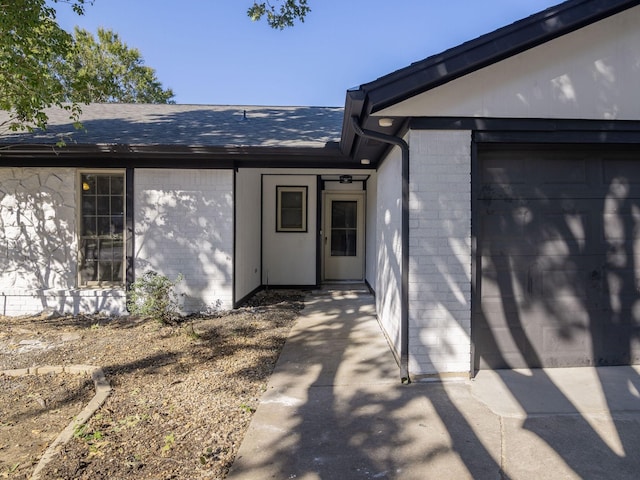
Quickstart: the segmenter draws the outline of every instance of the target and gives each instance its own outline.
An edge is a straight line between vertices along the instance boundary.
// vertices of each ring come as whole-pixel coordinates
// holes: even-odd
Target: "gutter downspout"
[[[401,138],[381,133],[363,129],[360,125],[357,116],[351,116],[351,123],[357,135],[364,138],[369,138],[400,147],[402,154],[402,206],[401,229],[402,233],[401,254],[401,315],[400,338],[400,368],[401,382],[405,384],[411,383],[408,366],[409,360],[409,337],[408,333],[409,311],[408,281],[409,277],[409,145]]]

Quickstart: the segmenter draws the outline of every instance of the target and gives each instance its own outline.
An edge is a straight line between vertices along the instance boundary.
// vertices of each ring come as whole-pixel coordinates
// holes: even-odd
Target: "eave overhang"
[[[352,156],[355,160],[367,157],[374,167],[385,154],[389,146],[372,144],[357,137],[350,120],[353,116],[357,118],[362,128],[387,134],[402,136],[407,130],[407,118],[393,118],[393,127],[380,127],[376,113],[386,108],[478,70],[577,30],[640,4],[640,0],[570,0],[439,54],[425,59],[347,92],[345,106],[341,146],[343,154]]]
[[[361,164],[355,164],[349,157],[342,155],[337,143],[332,143],[322,148],[300,147],[234,147],[135,145],[73,145],[62,147],[44,144],[26,144],[0,145],[0,166],[34,166],[102,167],[171,168],[198,168],[221,169],[250,167],[273,168],[359,168]]]

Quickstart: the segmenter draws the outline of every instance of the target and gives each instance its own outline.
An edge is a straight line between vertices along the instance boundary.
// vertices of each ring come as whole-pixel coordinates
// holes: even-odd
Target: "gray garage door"
[[[639,364],[640,355],[640,153],[636,150],[550,149],[485,149],[480,154],[480,174],[473,205],[477,226],[474,230],[478,243],[476,262],[477,277],[472,325],[476,368],[507,368]]]

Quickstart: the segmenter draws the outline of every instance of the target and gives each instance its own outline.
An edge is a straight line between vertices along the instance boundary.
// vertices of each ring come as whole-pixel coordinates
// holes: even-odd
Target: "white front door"
[[[328,281],[362,281],[364,277],[364,192],[344,192],[335,193],[325,192],[324,197],[323,248],[324,264],[324,273],[323,280]]]

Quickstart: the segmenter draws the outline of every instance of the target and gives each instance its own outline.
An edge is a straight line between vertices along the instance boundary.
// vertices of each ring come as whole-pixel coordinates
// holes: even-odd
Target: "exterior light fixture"
[[[369,159],[364,158],[360,160],[360,163],[363,165],[369,165],[371,163]]]
[[[394,121],[394,119],[390,118],[380,118],[378,121],[379,126],[382,127],[390,127],[393,125]]]
[[[344,184],[351,184],[352,182],[352,176],[350,175],[341,175],[339,178],[339,183]]]
[[[88,191],[90,190],[90,186],[87,182],[83,182],[82,185],[83,192],[84,191]]]

